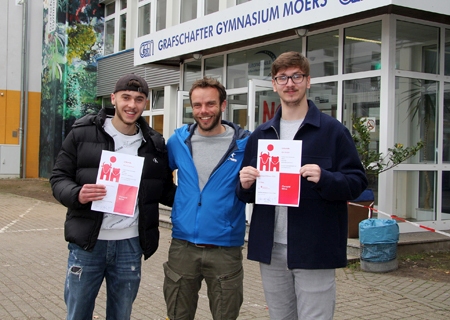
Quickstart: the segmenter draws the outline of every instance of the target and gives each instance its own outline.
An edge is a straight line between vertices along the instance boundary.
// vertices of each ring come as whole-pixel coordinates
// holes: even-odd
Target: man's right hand
[[[81,204],[85,204],[91,201],[101,200],[105,197],[106,193],[106,186],[97,184],[85,184],[81,189],[78,196],[78,199]]]
[[[240,177],[240,182],[243,189],[249,189],[253,184],[256,180],[257,177],[259,177],[259,171],[255,168],[251,166],[247,166],[242,168],[239,173]]]

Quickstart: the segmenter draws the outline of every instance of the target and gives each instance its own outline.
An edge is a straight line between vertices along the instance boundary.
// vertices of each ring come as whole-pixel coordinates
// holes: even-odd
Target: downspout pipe
[[[28,61],[28,46],[28,0],[24,0],[18,3],[22,5],[22,37],[21,60],[21,89],[20,96],[21,94],[20,111],[19,138],[20,160],[20,178],[26,178],[26,161],[27,139],[28,117],[28,88],[29,90],[28,75],[29,68]]]

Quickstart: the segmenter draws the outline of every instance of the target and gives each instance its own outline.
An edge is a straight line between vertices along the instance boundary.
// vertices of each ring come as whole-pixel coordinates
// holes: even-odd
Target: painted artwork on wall
[[[97,113],[101,106],[101,100],[96,97],[97,65],[97,60],[103,53],[103,43],[104,11],[98,0],[44,0],[44,21],[42,63],[40,150],[39,161],[40,165],[39,172],[40,177],[50,177],[55,158],[60,149],[62,142],[70,130],[75,120],[89,113]]]

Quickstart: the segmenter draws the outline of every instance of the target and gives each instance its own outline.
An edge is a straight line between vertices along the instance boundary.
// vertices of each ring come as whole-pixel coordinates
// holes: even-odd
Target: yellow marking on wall
[[[25,178],[39,178],[39,148],[40,126],[40,116],[41,96],[41,92],[29,92],[28,97],[28,117],[27,130],[23,130],[27,132],[27,149],[25,162],[26,164],[26,169]],[[20,132],[19,133],[20,119],[20,91],[0,89],[0,144],[11,144],[18,145]]]

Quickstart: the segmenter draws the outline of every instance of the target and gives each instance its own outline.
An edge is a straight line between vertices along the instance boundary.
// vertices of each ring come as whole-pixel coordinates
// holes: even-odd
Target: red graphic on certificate
[[[298,205],[298,198],[300,186],[299,185],[299,174],[295,174],[281,173],[279,177],[279,186],[278,203],[283,204]]]
[[[103,150],[100,162],[98,174],[96,183],[105,185],[107,193],[103,199],[92,203],[92,210],[134,217],[134,214],[141,177],[144,159],[142,157],[134,156],[122,153],[117,153]]]
[[[137,197],[138,188],[136,187],[124,185],[119,184],[117,191],[116,199],[114,207],[114,212],[119,213],[130,216],[134,216],[135,205],[135,201]]]
[[[257,168],[261,173],[256,182],[256,198],[255,203],[260,204],[265,204],[289,206],[298,206],[300,197],[300,179],[301,155],[302,141],[294,140],[258,140],[258,153],[259,159]]]

